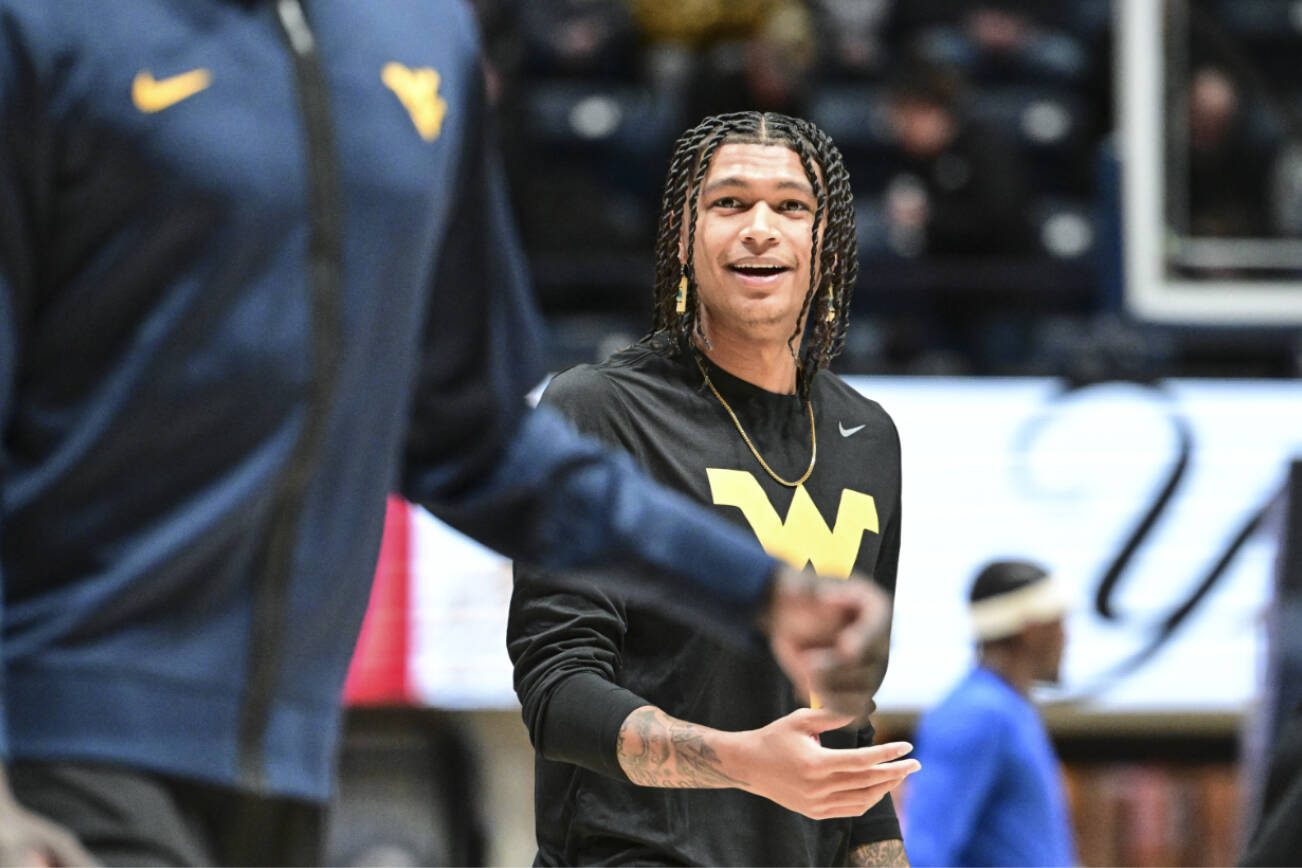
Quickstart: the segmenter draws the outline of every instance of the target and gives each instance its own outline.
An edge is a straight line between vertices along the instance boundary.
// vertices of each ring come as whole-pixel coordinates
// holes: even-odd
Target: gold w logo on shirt
[[[803,485],[797,486],[785,520],[781,519],[755,477],[748,471],[707,468],[707,475],[714,504],[739,508],[766,552],[802,570],[809,562],[821,575],[847,578],[852,573],[864,531],[879,533],[878,517],[873,496],[843,488],[833,528],[829,527]]]
[[[438,93],[442,78],[436,70],[427,67],[412,69],[396,62],[389,62],[381,70],[381,81],[393,91],[409,114],[417,131],[425,141],[431,142],[438,138],[447,109],[447,102]]]

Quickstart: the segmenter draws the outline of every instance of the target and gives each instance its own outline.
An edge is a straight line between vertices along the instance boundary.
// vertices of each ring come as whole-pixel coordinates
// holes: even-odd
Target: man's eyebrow
[[[748,188],[753,185],[749,180],[735,176],[727,176],[711,182],[703,188],[702,195],[706,195],[725,187],[737,187]],[[791,189],[808,194],[813,196],[813,191],[807,182],[790,179],[783,179],[776,183],[776,189]]]

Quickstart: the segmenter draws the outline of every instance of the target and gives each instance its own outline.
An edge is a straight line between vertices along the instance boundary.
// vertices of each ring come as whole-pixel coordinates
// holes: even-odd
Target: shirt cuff
[[[540,748],[546,758],[578,765],[617,780],[629,781],[618,760],[619,731],[624,721],[633,710],[650,704],[631,692],[593,673],[581,672],[568,678],[556,687],[549,701],[544,741]]]

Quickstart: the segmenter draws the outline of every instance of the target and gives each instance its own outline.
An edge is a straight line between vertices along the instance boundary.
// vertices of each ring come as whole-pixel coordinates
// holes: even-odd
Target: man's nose
[[[743,230],[742,240],[750,246],[760,247],[766,249],[776,243],[778,238],[774,219],[775,215],[766,202],[759,202],[751,209],[750,218]]]

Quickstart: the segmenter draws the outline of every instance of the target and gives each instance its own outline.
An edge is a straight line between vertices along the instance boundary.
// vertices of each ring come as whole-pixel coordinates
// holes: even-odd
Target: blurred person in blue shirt
[[[924,771],[915,776],[904,803],[906,849],[914,866],[1062,866],[1075,864],[1072,835],[1057,759],[1040,716],[1028,696],[1034,682],[1057,683],[1065,639],[1063,617],[1067,608],[1063,596],[1043,567],[1024,561],[997,561],[986,566],[975,578],[970,595],[970,614],[978,646],[978,662],[941,703],[922,718],[915,736],[916,754]]]

